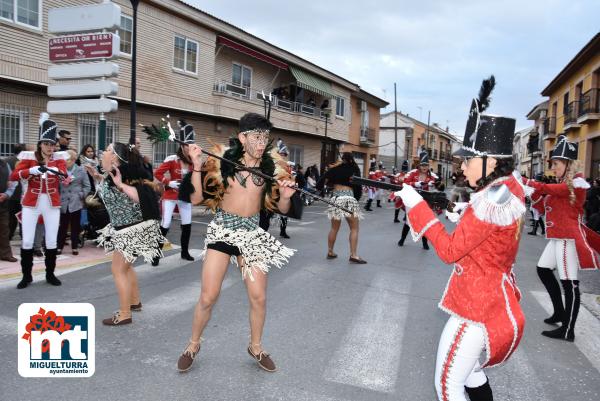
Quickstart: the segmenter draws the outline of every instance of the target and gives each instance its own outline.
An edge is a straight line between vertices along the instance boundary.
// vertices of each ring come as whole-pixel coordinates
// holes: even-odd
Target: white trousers
[[[485,341],[484,330],[478,326],[455,317],[451,316],[445,326],[440,338],[437,355],[435,377],[435,386],[439,401],[467,401],[464,386],[471,387],[480,387],[488,380],[479,363],[479,357],[485,349]]]
[[[181,224],[184,225],[191,224],[192,213],[192,207],[191,203],[178,200],[162,200],[162,217],[161,226],[164,228],[170,228],[171,223],[174,210],[176,205],[178,206],[179,212],[181,219]]]
[[[538,262],[538,267],[548,268],[552,270],[557,269],[560,280],[578,280],[579,261],[574,240],[568,240],[550,239],[543,252]]]
[[[540,213],[537,209],[533,208],[531,208],[531,211],[533,215],[533,219],[536,221],[538,221],[541,217]]]
[[[44,194],[40,194],[36,208],[23,206],[21,219],[22,225],[22,233],[23,237],[22,244],[22,249],[32,249],[34,241],[37,223],[39,216],[42,215],[44,221],[46,249],[56,249],[57,245],[57,237],[60,220],[60,207],[52,207],[48,195]]]
[[[371,199],[380,200],[381,192],[381,190],[379,189],[368,188],[368,199]]]

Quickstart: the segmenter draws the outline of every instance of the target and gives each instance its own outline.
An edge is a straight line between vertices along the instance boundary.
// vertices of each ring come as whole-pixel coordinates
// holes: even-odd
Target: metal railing
[[[0,104],[0,157],[8,156],[13,154],[13,149],[14,145],[27,141],[26,134],[29,129],[29,118],[31,110],[28,108],[17,106],[10,104]]]
[[[580,101],[579,112],[578,117],[582,116],[586,114],[595,113],[600,113],[600,88],[595,88],[589,90],[582,95]]]
[[[257,90],[250,87],[239,86],[226,81],[216,82],[213,88],[213,92],[251,101],[259,104],[263,104],[263,90]],[[325,112],[316,106],[299,102],[295,102],[287,99],[280,99],[275,95],[271,95],[272,103],[272,107],[278,109],[298,114],[305,115],[321,119],[325,119]],[[270,90],[264,90],[265,97],[269,94]]]
[[[580,104],[579,101],[574,101],[570,103],[569,103],[565,109],[564,112],[565,113],[564,118],[564,125],[575,124],[577,123],[577,119],[579,115],[579,108]]]
[[[542,123],[542,133],[544,136],[553,135],[556,133],[556,121],[555,117],[547,117]]]
[[[376,141],[376,132],[374,129],[366,127],[361,127],[360,132],[360,142],[365,143],[375,143]]]

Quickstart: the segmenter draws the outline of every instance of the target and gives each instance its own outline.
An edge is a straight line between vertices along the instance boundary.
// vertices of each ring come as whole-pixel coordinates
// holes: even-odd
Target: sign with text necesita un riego
[[[112,33],[92,33],[88,34],[83,34],[59,36],[49,39],[49,58],[51,62],[81,61],[104,58],[108,59],[119,56],[119,45],[120,43],[119,36]]]

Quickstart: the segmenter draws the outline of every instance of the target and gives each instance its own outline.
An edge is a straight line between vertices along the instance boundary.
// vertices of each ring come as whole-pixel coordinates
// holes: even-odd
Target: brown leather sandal
[[[338,255],[332,252],[328,252],[326,258],[329,259],[334,259],[338,257]]]
[[[188,344],[182,354],[179,358],[177,363],[177,367],[178,371],[182,373],[186,372],[190,370],[196,357],[200,350],[200,346],[203,339],[202,337],[199,341],[193,341],[190,339]],[[197,348],[194,347],[197,345]]]
[[[351,263],[360,264],[365,264],[368,262],[359,257],[355,258],[354,257],[350,257],[349,260]]]
[[[252,350],[251,345],[249,345],[247,350],[249,354],[257,363],[260,367],[266,371],[271,372],[276,372],[276,367],[274,363],[268,354],[261,350],[258,354],[254,354]]]
[[[132,319],[131,317],[125,318],[123,318],[120,312],[121,311],[118,311],[114,313],[112,317],[101,320],[103,324],[109,326],[118,326],[132,323]]]

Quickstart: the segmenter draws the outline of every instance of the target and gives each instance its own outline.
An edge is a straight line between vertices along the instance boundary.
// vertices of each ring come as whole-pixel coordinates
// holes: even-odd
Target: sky
[[[397,86],[397,106],[399,111],[426,122],[430,110],[432,123],[436,122],[461,137],[464,132],[471,99],[477,96],[482,80],[494,74],[497,82],[487,113],[516,118],[518,130],[533,125],[525,116],[535,105],[544,100],[540,93],[593,36],[600,31],[600,0],[390,0],[372,1],[344,0],[295,1],[255,0],[186,0],[200,9],[357,84],[364,90],[388,101],[390,105],[383,111],[394,111],[394,82]]]

